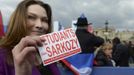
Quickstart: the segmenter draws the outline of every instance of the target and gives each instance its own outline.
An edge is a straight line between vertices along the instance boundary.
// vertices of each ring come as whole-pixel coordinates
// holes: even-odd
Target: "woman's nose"
[[[40,30],[44,29],[43,28],[43,26],[41,20],[37,20],[36,23],[36,28]]]
[[[36,29],[41,30],[43,29],[43,27],[37,26],[36,25]]]

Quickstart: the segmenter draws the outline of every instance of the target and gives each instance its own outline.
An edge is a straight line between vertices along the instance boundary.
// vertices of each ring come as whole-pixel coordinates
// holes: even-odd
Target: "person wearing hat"
[[[82,54],[77,54],[66,59],[62,62],[64,66],[64,67],[59,68],[63,71],[62,72],[64,71],[64,73],[67,73],[63,75],[79,75],[77,74],[82,75],[90,75],[90,74],[92,70],[93,62],[92,64],[94,56],[93,53],[95,49],[95,47],[97,47],[101,45],[102,43],[103,45],[104,40],[101,38],[96,36],[88,31],[88,25],[90,25],[93,23],[88,23],[87,19],[84,15],[83,13],[78,19],[76,24],[75,24],[77,27],[76,31],[76,35],[80,44],[82,52],[80,53]],[[72,66],[67,66],[70,65]]]
[[[100,37],[93,35],[95,34],[90,33],[86,30],[88,30],[88,25],[91,25],[93,23],[88,23],[88,21],[86,17],[85,17],[83,13],[78,19],[76,24],[75,24],[77,27],[76,31],[76,35],[79,41],[82,51],[82,53],[93,53],[94,52],[96,47],[98,47],[104,43],[104,39],[103,39]]]
[[[84,15],[83,13],[78,19],[76,24],[75,24],[77,27],[76,32],[75,32],[80,44],[82,52],[81,53],[83,54],[78,54],[77,56],[77,53],[75,57],[75,55],[70,57],[66,59],[65,58],[63,62],[62,60],[60,65],[59,66],[59,70],[60,68],[61,75],[78,75],[76,74],[85,75],[89,75],[91,72],[91,68],[89,67],[93,65],[91,64],[90,64],[88,60],[88,58],[83,58],[83,57],[83,56],[87,56],[86,53],[93,53],[95,49],[94,50],[95,46],[97,47],[101,45],[104,41],[102,38],[96,36],[91,33],[90,33],[87,31],[88,27],[88,25],[90,25],[93,23],[88,23],[87,19]],[[83,60],[78,60],[82,58],[85,60],[84,61],[85,64],[82,63],[83,61]],[[92,57],[89,57],[89,55],[88,55],[89,59],[93,60],[92,59]],[[80,63],[76,63],[75,61],[79,62]],[[88,68],[86,64],[89,63],[88,65]],[[74,67],[69,66],[67,65],[71,65]],[[73,62],[74,63],[76,64],[74,66]],[[71,61],[71,62],[69,61],[70,59]],[[81,58],[79,58],[80,56]],[[77,61],[76,59],[77,57]],[[82,64],[80,64],[81,62]],[[78,67],[79,65],[79,69]]]

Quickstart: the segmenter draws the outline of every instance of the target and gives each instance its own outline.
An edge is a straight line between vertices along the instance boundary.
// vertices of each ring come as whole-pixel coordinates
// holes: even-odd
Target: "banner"
[[[41,37],[46,39],[44,43],[43,41],[43,47],[38,47],[39,51],[40,54],[43,62],[44,66],[58,61],[64,59],[73,55],[81,52],[81,50],[80,45],[76,36],[75,33],[72,28],[70,28],[68,29],[62,30],[58,32],[54,32],[49,34],[43,35]]]
[[[90,75],[92,71],[93,62],[94,58],[94,54],[92,53],[88,53],[90,54],[77,54],[66,59],[62,60],[61,60],[74,74],[75,75]]]
[[[4,37],[4,30],[2,17],[1,10],[0,13],[0,39],[3,35]]]

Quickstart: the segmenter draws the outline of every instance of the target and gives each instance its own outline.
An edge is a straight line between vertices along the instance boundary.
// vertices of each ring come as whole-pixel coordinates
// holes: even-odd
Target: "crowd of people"
[[[110,58],[115,62],[111,62],[115,64],[114,66],[117,67],[129,67],[131,63],[132,65],[134,62],[134,57],[133,59],[134,51],[134,46],[131,41],[127,42],[128,43],[121,42],[119,38],[117,37],[114,38],[110,41],[112,42],[107,42],[102,45],[100,49],[100,51],[103,50],[104,51],[102,55],[99,54],[101,54],[98,50],[98,52],[95,59],[96,62],[100,63],[100,61],[102,61],[103,61],[103,65],[102,63],[101,64],[97,64],[97,66],[107,66],[107,64],[104,65],[104,61],[105,63],[107,62],[105,58],[104,60],[104,55],[107,55],[106,51],[105,53],[103,46],[104,48],[106,44],[107,48],[109,44],[111,45],[109,49],[109,54],[111,55]],[[99,56],[102,56],[103,54],[103,58]],[[113,66],[112,64],[111,66]]]
[[[43,34],[51,33],[52,29],[52,14],[51,7],[47,4],[39,0],[24,0],[19,3],[19,4],[16,9],[11,16],[10,20],[9,20],[7,32],[5,34],[4,38],[1,39],[0,46],[0,75],[49,75],[61,75],[57,65],[59,63],[55,63],[45,66],[43,66],[41,59],[41,58],[37,49],[37,46],[42,46],[42,42],[46,41],[39,36]],[[79,17],[77,22],[75,25],[77,26],[76,33],[76,37],[77,35],[82,50],[81,54],[93,53],[95,54],[94,65],[95,66],[105,66],[124,67],[128,67],[129,65],[129,61],[134,62],[134,44],[130,41],[126,44],[127,43],[122,43],[118,37],[116,37],[110,42],[105,41],[104,39],[91,33],[87,31],[88,25],[89,25],[86,17],[82,16],[80,17]],[[62,67],[65,68],[67,67]]]

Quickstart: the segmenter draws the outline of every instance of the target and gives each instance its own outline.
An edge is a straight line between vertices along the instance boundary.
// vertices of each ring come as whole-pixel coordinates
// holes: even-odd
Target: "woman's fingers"
[[[24,46],[34,45],[33,46],[35,45],[40,46],[42,45],[42,41],[41,37],[37,36],[32,36],[34,37],[28,36],[26,36],[26,37],[22,39],[22,44],[26,44]]]
[[[36,37],[35,37],[30,38],[36,42],[36,46],[42,46],[43,44],[41,43],[45,40],[38,36]]]
[[[25,59],[25,57],[26,59],[29,54],[30,56],[30,53],[35,52],[37,52],[37,50],[36,46],[42,46],[42,41],[46,41],[45,40],[38,36],[32,36],[34,37],[29,36],[25,36],[27,37],[22,38],[20,42],[16,45],[12,51],[14,58],[14,60],[18,63],[20,63],[24,61]]]
[[[36,48],[34,47],[27,47],[23,49],[23,51],[18,54],[13,53],[14,59],[16,62],[17,63],[19,64],[20,63],[26,60],[25,59],[25,58],[30,57],[32,57],[30,55],[30,53],[36,52]],[[32,59],[33,58],[31,58],[31,59]]]
[[[18,51],[16,52],[21,52],[21,49],[22,51],[25,47],[32,46],[36,46],[34,47],[38,46],[42,46],[42,41],[45,41],[40,38],[42,37],[36,36],[32,36],[34,37],[29,36],[25,36],[27,37],[22,38],[18,45],[17,44]]]
[[[34,56],[35,52],[37,52],[35,47],[25,47],[27,48],[23,48],[25,49],[20,53],[22,60],[26,58],[29,58],[30,56],[31,60],[33,60],[32,56]]]

